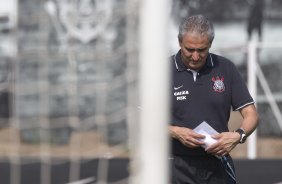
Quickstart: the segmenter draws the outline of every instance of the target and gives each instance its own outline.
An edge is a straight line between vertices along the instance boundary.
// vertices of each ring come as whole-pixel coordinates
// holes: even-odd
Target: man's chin
[[[189,69],[197,71],[197,70],[201,69],[202,66],[200,65],[191,65],[190,64]]]

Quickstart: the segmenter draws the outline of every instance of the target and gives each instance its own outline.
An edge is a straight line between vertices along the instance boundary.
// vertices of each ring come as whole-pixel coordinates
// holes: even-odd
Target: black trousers
[[[171,159],[171,183],[174,184],[237,184],[227,173],[223,164],[221,160],[211,155],[203,156],[177,156],[173,155]],[[227,156],[228,161],[232,167],[235,172],[233,161],[230,156]]]

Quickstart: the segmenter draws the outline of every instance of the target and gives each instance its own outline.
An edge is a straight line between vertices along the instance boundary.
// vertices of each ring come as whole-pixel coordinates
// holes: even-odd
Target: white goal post
[[[168,96],[169,76],[168,67],[169,67],[167,51],[168,36],[169,2],[168,0],[145,0],[139,5],[141,6],[140,39],[141,43],[140,48],[140,97],[142,110],[140,112],[140,135],[139,139],[140,143],[140,150],[138,151],[139,171],[137,183],[141,184],[146,183],[163,184],[168,182],[169,175],[168,170],[168,130],[167,124],[168,122]]]

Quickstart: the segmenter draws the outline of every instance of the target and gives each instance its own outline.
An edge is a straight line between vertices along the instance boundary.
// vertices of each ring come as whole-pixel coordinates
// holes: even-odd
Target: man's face
[[[210,43],[207,35],[205,36],[194,33],[187,33],[183,36],[182,40],[179,40],[179,44],[181,48],[181,51],[182,61],[185,65],[187,68],[198,71],[199,70],[203,67],[206,61],[208,54],[209,49],[211,45],[211,43]]]

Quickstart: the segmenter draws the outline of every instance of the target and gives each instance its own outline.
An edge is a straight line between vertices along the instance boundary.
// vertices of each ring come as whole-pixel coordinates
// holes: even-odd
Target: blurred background
[[[139,96],[138,91],[138,52],[139,42],[138,38],[140,2],[135,0],[19,0],[0,2],[0,155],[1,183],[69,183],[86,178],[83,183],[127,183],[132,167],[129,163],[135,151],[138,131]],[[215,38],[211,51],[231,59],[237,66],[248,83],[249,71],[256,71],[247,66],[251,59],[257,63],[256,82],[252,86],[261,120],[255,136],[251,142],[236,147],[232,154],[238,168],[242,183],[246,183],[244,177],[249,168],[269,168],[273,173],[265,180],[261,179],[260,183],[277,183],[282,181],[281,175],[277,174],[282,168],[282,118],[281,114],[282,102],[282,36],[282,1],[278,0],[175,0],[171,2],[168,42],[169,51],[168,56],[177,52],[179,48],[177,40],[178,25],[184,17],[194,14],[204,14],[214,22]],[[229,125],[232,131],[239,126],[241,115],[232,111]],[[255,145],[255,149],[249,150],[250,144]],[[248,183],[258,183],[249,178]],[[255,54],[250,58],[250,52]]]

